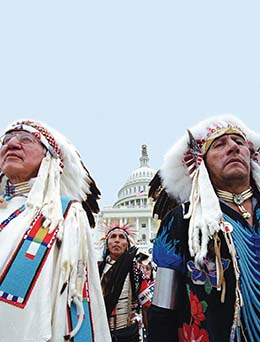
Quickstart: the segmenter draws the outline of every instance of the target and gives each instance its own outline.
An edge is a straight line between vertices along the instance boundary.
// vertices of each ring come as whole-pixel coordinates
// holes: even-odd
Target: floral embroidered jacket
[[[194,260],[190,255],[188,247],[188,230],[189,220],[183,218],[183,214],[187,212],[189,204],[178,207],[169,212],[162,221],[154,244],[153,255],[154,261],[158,267],[176,270],[181,275],[179,280],[179,290],[176,294],[176,302],[174,311],[153,305],[150,309],[149,326],[149,342],[172,342],[176,341],[185,342],[205,342],[248,341],[252,342],[260,341],[260,238],[259,230],[260,220],[260,211],[259,200],[254,199],[254,225],[250,226],[241,215],[222,202],[221,207],[224,214],[224,220],[233,226],[232,236],[235,246],[240,274],[240,285],[243,301],[241,312],[241,326],[235,333],[232,329],[236,296],[235,292],[236,284],[234,269],[230,254],[222,232],[218,232],[221,243],[220,250],[225,282],[225,301],[221,303],[221,296],[222,292],[217,290],[216,264],[213,245],[213,241],[209,241],[208,254],[204,262],[203,272],[195,267]]]

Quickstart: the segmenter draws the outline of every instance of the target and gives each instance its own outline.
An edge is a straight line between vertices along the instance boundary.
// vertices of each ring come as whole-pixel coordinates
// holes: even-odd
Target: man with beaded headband
[[[260,135],[247,128],[239,119],[231,115],[208,118],[189,130],[186,135],[175,144],[166,155],[162,167],[150,184],[150,194],[156,201],[154,211],[162,221],[154,244],[153,253],[154,262],[158,265],[153,302],[150,312],[149,323],[149,342],[196,341],[210,342],[241,341],[260,341],[260,238],[259,234],[260,224],[260,170],[258,158],[258,152],[260,145]]]
[[[106,308],[109,325],[111,331],[112,341],[119,342],[139,342],[139,325],[137,321],[139,317],[139,310],[142,308],[144,323],[147,323],[146,311],[151,303],[151,295],[144,271],[140,263],[137,263],[136,258],[137,249],[134,245],[134,236],[131,225],[127,225],[121,226],[117,224],[111,226],[105,226],[105,235],[102,239],[104,243],[103,261],[99,263],[99,267],[101,282]]]
[[[99,211],[97,201],[100,193],[74,146],[62,135],[45,124],[29,120],[21,120],[8,126],[1,138],[0,157],[1,182],[0,213],[0,312],[1,316],[0,331],[0,341],[43,342],[43,341],[56,342],[67,340],[78,342],[98,342],[111,341],[91,236],[90,226],[94,227],[94,213]]]

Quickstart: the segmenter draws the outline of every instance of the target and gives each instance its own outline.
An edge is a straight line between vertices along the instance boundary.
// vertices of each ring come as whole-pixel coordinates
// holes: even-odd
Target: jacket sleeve
[[[163,341],[168,342],[178,341],[178,309],[180,297],[180,288],[183,283],[183,277],[185,269],[185,250],[187,247],[186,241],[187,223],[183,218],[183,207],[178,207],[168,213],[162,221],[153,247],[153,260],[157,266],[157,271],[154,291],[153,304],[149,310],[148,319],[148,330],[149,342]]]

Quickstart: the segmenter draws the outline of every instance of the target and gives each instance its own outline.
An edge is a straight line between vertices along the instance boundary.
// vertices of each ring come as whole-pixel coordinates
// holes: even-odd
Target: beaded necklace
[[[23,196],[27,197],[26,195],[31,189],[31,187],[28,181],[23,182],[15,184],[13,184],[8,180],[5,186],[5,191],[2,197],[3,197],[4,200],[8,201],[17,196]]]
[[[225,201],[230,202],[236,204],[238,208],[242,214],[242,216],[246,219],[251,217],[250,213],[247,211],[243,205],[244,201],[248,199],[253,196],[253,191],[251,187],[250,188],[239,194],[230,193],[230,192],[217,189],[216,192],[219,198],[223,199]]]

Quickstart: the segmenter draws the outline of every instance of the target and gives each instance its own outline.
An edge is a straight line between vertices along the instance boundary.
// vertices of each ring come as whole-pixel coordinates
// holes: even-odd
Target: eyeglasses
[[[23,131],[19,131],[21,132],[11,132],[4,135],[0,138],[0,148],[8,144],[11,140],[11,139],[15,137],[21,144],[28,144],[33,143],[37,141],[36,137],[34,137],[31,133]]]

